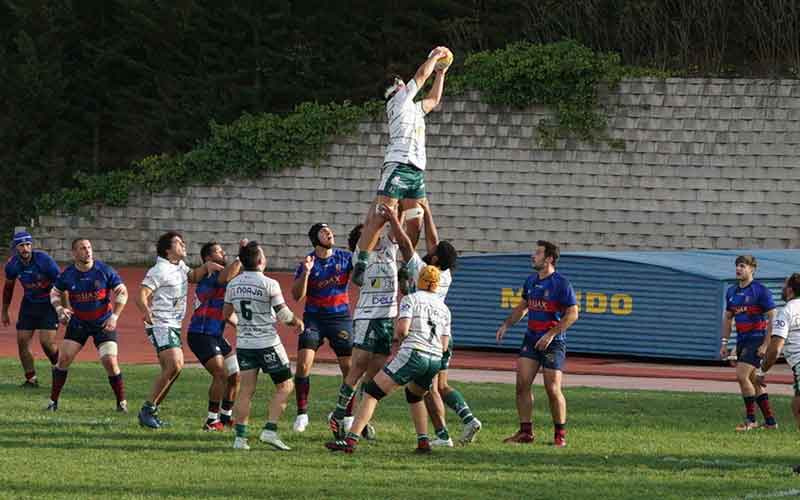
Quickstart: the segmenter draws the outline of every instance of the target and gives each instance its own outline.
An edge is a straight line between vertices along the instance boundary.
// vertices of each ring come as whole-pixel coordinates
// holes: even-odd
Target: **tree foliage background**
[[[800,65],[800,0],[342,0],[338,1],[216,0],[0,0],[0,192],[5,202],[0,205],[0,234],[6,234],[11,225],[28,223],[38,195],[76,184],[76,176],[137,168],[135,160],[159,153],[173,154],[187,150],[209,135],[209,122],[230,123],[245,113],[287,112],[301,102],[360,101],[375,97],[378,82],[390,71],[410,76],[433,45],[448,44],[462,62],[467,53],[498,48],[519,40],[545,43],[571,38],[597,51],[620,53],[624,64],[652,67],[689,75],[797,76]]]

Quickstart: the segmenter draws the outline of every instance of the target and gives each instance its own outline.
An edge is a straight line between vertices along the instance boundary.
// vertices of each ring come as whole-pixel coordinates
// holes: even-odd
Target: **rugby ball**
[[[438,59],[435,65],[435,70],[442,70],[447,68],[453,63],[454,57],[452,51],[446,48],[446,53]],[[429,53],[429,57],[431,57],[436,49],[434,49]]]

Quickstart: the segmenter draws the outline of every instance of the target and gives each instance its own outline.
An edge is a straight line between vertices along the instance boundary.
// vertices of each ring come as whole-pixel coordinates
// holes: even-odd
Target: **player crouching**
[[[237,344],[236,353],[241,375],[240,393],[234,407],[236,437],[233,448],[248,450],[247,429],[251,406],[251,401],[256,389],[259,370],[269,373],[277,390],[269,404],[267,420],[259,439],[281,451],[291,450],[277,435],[277,423],[286,407],[289,396],[294,388],[289,360],[275,327],[276,320],[303,331],[303,322],[295,316],[285,303],[279,283],[263,274],[266,264],[266,257],[258,243],[253,241],[240,248],[239,257],[244,271],[227,285],[223,310],[223,319],[234,322],[237,327]]]
[[[423,400],[441,366],[442,353],[446,349],[450,335],[451,321],[450,311],[436,292],[440,277],[440,270],[434,266],[426,266],[420,274],[418,284],[418,291],[403,298],[400,307],[395,336],[403,341],[399,350],[393,359],[364,387],[364,396],[359,405],[354,423],[345,437],[325,444],[329,450],[353,453],[364,428],[371,419],[378,405],[378,401],[401,386],[405,386],[405,392],[417,434],[418,446],[416,452],[428,454],[431,450],[427,430],[427,414]]]

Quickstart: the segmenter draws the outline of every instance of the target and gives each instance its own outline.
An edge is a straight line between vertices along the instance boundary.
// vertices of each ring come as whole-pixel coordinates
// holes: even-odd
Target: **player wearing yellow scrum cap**
[[[425,290],[431,292],[435,292],[439,287],[439,282],[441,271],[435,266],[429,265],[424,267],[420,273],[417,284],[417,290]]]
[[[404,297],[400,305],[395,336],[402,342],[396,356],[364,388],[364,397],[359,405],[353,425],[345,438],[326,443],[329,450],[353,453],[364,428],[370,420],[380,399],[400,387],[405,385],[406,398],[410,406],[418,440],[417,453],[427,453],[431,451],[427,430],[427,414],[423,400],[441,366],[442,353],[447,347],[451,329],[451,313],[437,292],[441,272],[436,266],[426,266],[420,273],[417,283],[417,291]]]

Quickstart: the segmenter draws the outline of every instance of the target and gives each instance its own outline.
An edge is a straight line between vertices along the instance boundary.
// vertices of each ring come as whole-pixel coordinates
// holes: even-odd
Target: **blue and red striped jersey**
[[[198,282],[195,291],[195,304],[188,331],[189,333],[213,336],[222,336],[224,331],[225,323],[223,319],[223,310],[226,285],[218,283],[219,271],[208,275]]]
[[[537,272],[528,277],[523,288],[522,299],[526,301],[528,306],[528,330],[525,336],[541,337],[551,328],[558,324],[567,308],[577,304],[576,296],[572,287],[568,280],[556,271],[541,280]],[[566,333],[561,333],[553,339],[560,340],[566,340]]]
[[[58,277],[54,285],[59,290],[68,294],[69,303],[74,312],[73,316],[70,321],[70,326],[77,326],[79,322],[95,327],[101,326],[112,313],[111,291],[123,282],[115,270],[103,262],[95,260],[91,269],[86,272],[82,272],[76,268],[74,264],[67,267]]]
[[[726,293],[726,310],[732,313],[735,323],[738,338],[741,339],[745,336],[752,339],[765,337],[767,328],[767,318],[766,313],[776,307],[770,291],[758,281],[752,281],[748,286],[741,288],[737,285],[731,286]]]
[[[336,314],[349,313],[349,299],[347,291],[347,287],[352,269],[352,254],[348,251],[334,248],[332,256],[322,260],[313,253],[308,254],[315,257],[314,265],[309,275],[306,295],[305,312],[316,314]],[[295,279],[303,273],[303,264],[301,263],[296,270]]]
[[[5,265],[5,271],[6,279],[11,280],[19,279],[24,291],[23,300],[32,303],[48,303],[50,291],[60,271],[56,262],[47,253],[37,250],[33,250],[30,262],[25,263],[19,255],[12,256]]]

